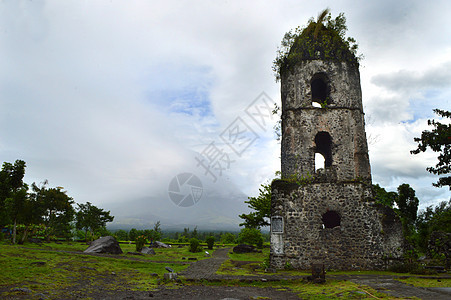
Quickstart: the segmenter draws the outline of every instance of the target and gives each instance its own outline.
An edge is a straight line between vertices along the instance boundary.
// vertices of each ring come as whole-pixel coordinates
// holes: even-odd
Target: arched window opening
[[[317,153],[321,154],[324,158],[324,167],[326,168],[331,166],[332,164],[332,152],[331,148],[332,144],[331,138],[329,133],[327,132],[322,131],[322,132],[317,133],[315,137],[315,153]],[[315,159],[316,161],[316,157],[315,155]]]
[[[325,228],[333,228],[339,226],[340,226],[341,218],[339,214],[335,211],[327,211],[326,213],[322,215],[322,221]]]
[[[313,76],[311,83],[312,105],[315,107],[324,107],[325,104],[330,104],[329,101],[329,88],[327,82],[327,78],[326,74],[322,73],[318,73]]]
[[[315,153],[315,171],[316,173],[318,169],[325,168],[325,160],[324,156],[320,153]]]

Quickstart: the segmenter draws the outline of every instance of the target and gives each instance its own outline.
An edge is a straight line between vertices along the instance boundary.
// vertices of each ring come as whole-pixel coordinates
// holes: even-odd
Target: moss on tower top
[[[324,10],[318,17],[317,21],[310,19],[306,27],[301,30],[299,27],[286,33],[279,49],[273,65],[273,70],[276,76],[276,80],[279,80],[282,74],[292,69],[298,63],[305,60],[314,60],[318,59],[323,60],[346,61],[357,65],[360,58],[357,55],[357,45],[355,39],[348,37],[346,39],[345,34],[347,30],[346,23],[346,18],[342,12],[333,20],[328,10]]]

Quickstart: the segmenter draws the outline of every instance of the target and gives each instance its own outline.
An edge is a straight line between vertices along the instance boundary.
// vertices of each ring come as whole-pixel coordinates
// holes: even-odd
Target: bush
[[[191,238],[190,241],[189,251],[194,253],[195,252],[199,252],[203,250],[201,246],[200,245],[199,240],[198,240],[195,238]]]
[[[0,241],[3,241],[5,237],[3,232],[0,232]]]
[[[418,269],[419,267],[417,263],[411,263],[405,262],[403,263],[399,263],[395,264],[390,267],[389,266],[389,271],[397,273],[409,273],[413,271]]]
[[[287,270],[293,270],[294,269],[291,263],[287,261],[284,266],[284,269]]]
[[[136,243],[135,241],[136,247],[136,251],[139,252],[141,251],[145,244],[146,244],[147,240],[145,236],[141,235],[136,238]]]
[[[235,235],[232,233],[225,233],[221,235],[221,241],[226,244],[231,244],[235,243],[235,239],[236,239]]]
[[[121,230],[116,231],[115,236],[117,240],[122,241],[127,241],[128,239],[128,232],[124,230],[120,229]]]
[[[238,243],[251,245],[255,245],[258,246],[256,247],[261,249],[263,246],[263,237],[259,229],[253,228],[244,228],[240,231],[238,239]]]
[[[269,268],[270,266],[270,259],[268,255],[267,258],[266,256],[261,264],[262,269],[265,270]]]
[[[215,240],[214,236],[210,236],[206,238],[206,241],[208,249],[212,250],[214,245]]]

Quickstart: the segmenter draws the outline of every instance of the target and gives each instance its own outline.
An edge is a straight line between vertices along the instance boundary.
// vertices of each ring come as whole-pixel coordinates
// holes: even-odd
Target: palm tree
[[[313,18],[311,19],[309,24],[305,30],[304,30],[303,34],[307,35],[311,32],[313,31],[313,36],[315,40],[318,36],[320,29],[324,26],[323,24],[326,19],[327,15],[329,14],[330,10],[329,8],[326,8],[318,14],[317,21],[315,22],[314,23]]]

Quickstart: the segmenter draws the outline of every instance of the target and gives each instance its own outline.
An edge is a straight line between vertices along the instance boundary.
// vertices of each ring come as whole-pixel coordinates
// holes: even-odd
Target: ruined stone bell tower
[[[320,263],[331,269],[382,269],[387,262],[387,257],[398,257],[402,255],[402,233],[401,224],[391,210],[375,204],[372,193],[371,174],[365,130],[358,62],[342,39],[337,39],[331,30],[320,24],[323,28],[315,39],[312,34],[303,32],[296,39],[280,70],[282,109],[281,179],[272,183],[270,266],[280,269],[288,264],[297,269],[310,269],[312,264]]]

